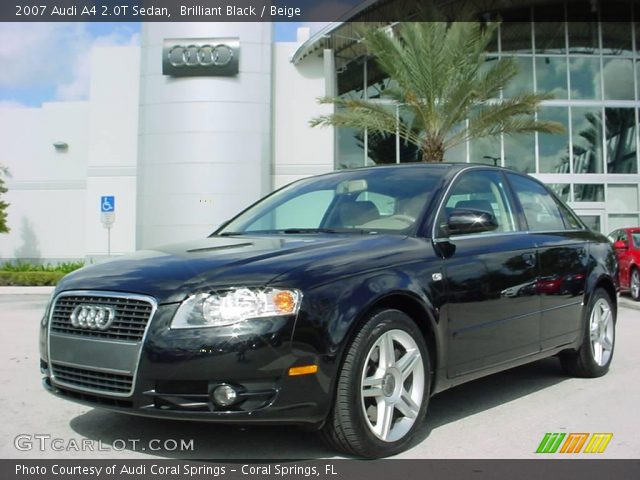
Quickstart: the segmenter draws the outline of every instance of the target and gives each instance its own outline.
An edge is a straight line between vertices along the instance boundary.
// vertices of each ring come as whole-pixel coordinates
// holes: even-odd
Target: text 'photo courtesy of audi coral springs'
[[[472,164],[410,164],[336,172],[294,182],[252,205],[205,239],[152,249],[83,268],[66,276],[58,285],[42,321],[40,348],[44,387],[55,395],[84,404],[137,415],[241,424],[292,424],[319,430],[330,445],[346,453],[366,457],[389,456],[407,448],[425,416],[431,395],[470,380],[556,354],[566,373],[581,377],[599,377],[609,370],[615,346],[617,263],[612,246],[605,237],[588,229],[564,203],[536,179],[506,169]]]

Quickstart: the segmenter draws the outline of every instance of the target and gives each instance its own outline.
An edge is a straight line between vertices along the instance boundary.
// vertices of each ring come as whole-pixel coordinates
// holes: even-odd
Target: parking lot
[[[0,432],[0,458],[142,458],[149,455],[158,458],[241,459],[296,459],[334,457],[334,453],[326,448],[315,434],[298,429],[282,427],[239,428],[203,423],[178,422],[122,415],[90,408],[59,399],[49,394],[41,387],[37,343],[38,326],[48,294],[0,294],[1,349],[0,358],[0,406],[3,422]],[[605,452],[598,458],[637,458],[640,444],[640,306],[623,298],[618,318],[616,351],[610,374],[600,379],[573,379],[563,374],[556,359],[549,359],[478,380],[442,393],[431,400],[427,418],[413,447],[398,457],[405,458],[531,458],[546,432],[612,432],[613,437]]]

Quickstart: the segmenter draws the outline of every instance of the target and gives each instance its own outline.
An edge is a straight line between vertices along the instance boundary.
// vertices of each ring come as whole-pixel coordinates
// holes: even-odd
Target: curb
[[[56,287],[52,286],[38,286],[34,287],[16,286],[6,286],[4,287],[0,287],[0,295],[31,295],[35,294],[40,295],[50,295]]]

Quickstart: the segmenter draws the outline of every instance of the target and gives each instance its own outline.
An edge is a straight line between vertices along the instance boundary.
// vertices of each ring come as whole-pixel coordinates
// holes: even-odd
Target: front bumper
[[[65,363],[61,366],[49,353],[50,339],[47,322],[43,322],[41,333],[41,370],[44,375],[43,384],[48,391],[60,397],[80,403],[124,413],[163,418],[249,424],[295,424],[320,427],[327,415],[330,395],[321,370],[318,374],[292,377],[287,374],[289,367],[319,363],[319,356],[309,347],[292,342],[295,317],[281,317],[243,322],[240,326],[214,328],[171,330],[170,323],[178,305],[159,305],[149,321],[133,376],[131,391],[124,393],[111,393],[83,387],[80,381],[62,382],[59,369],[64,368],[68,379],[91,378],[95,375],[106,375],[96,371],[96,365],[87,366],[87,353],[78,352],[78,359],[74,358],[74,352],[64,354]],[[230,407],[220,407],[212,401],[211,394],[214,388],[223,383],[232,385],[239,392],[238,401]],[[105,346],[98,340],[87,342],[94,345],[104,358]],[[118,344],[113,344],[114,355],[118,355]]]

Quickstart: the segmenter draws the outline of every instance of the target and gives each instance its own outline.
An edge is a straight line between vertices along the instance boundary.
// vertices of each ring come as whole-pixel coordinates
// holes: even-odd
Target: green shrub
[[[46,272],[69,273],[84,266],[84,262],[79,261],[71,262],[62,262],[56,265],[50,264],[38,265],[19,261],[16,263],[6,262],[0,265],[0,271],[7,272]]]
[[[53,286],[57,284],[60,279],[66,275],[66,273],[62,272],[34,271],[36,272],[12,271],[0,271],[0,286]]]

